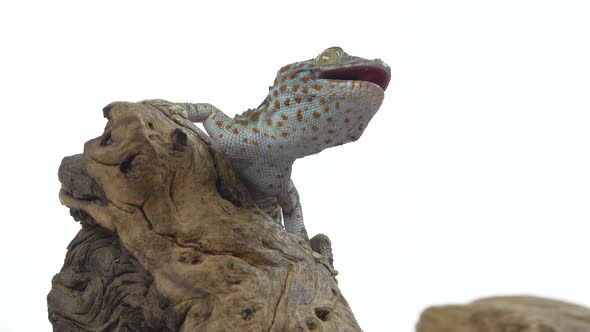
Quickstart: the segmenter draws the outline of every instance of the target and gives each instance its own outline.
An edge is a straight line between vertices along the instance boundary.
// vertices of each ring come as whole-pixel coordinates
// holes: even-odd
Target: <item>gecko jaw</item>
[[[363,81],[372,83],[378,85],[385,92],[390,80],[390,71],[389,67],[380,65],[359,65],[361,66],[346,67],[324,70],[318,73],[318,78],[323,79],[345,81]]]

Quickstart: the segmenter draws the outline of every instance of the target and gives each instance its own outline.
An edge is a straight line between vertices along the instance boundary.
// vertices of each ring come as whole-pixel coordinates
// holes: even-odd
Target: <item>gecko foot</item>
[[[171,102],[161,99],[151,99],[147,100],[143,100],[139,103],[153,106],[159,108],[164,108],[168,109],[172,113],[178,115],[188,119],[189,109],[188,104],[176,103]]]
[[[331,245],[331,242],[327,236],[323,234],[318,234],[309,241],[303,238],[299,240],[302,245],[309,250],[316,261],[326,267],[330,273],[334,276],[338,275],[338,271],[334,269],[333,264],[333,257]]]

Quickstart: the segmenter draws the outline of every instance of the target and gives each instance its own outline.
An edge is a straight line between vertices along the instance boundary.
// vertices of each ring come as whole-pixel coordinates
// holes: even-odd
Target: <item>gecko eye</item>
[[[316,61],[318,65],[332,65],[337,63],[344,52],[341,47],[331,47],[322,52],[317,58]]]

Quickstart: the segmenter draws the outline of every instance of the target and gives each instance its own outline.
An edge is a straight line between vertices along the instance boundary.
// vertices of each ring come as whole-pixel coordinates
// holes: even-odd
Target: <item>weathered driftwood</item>
[[[467,305],[454,305],[435,307],[430,308],[424,311],[417,326],[417,332],[529,332],[590,332],[590,309],[576,305],[559,301],[535,297],[524,297],[498,297],[479,300]]]
[[[83,227],[70,245],[62,271],[54,277],[52,289],[48,296],[49,318],[57,331],[361,331],[331,273],[311,255],[310,251],[255,207],[247,192],[231,170],[227,160],[203,133],[190,122],[165,110],[140,104],[117,102],[106,107],[104,111],[109,121],[102,136],[86,142],[83,154],[64,158],[58,175],[63,186],[59,197]]]

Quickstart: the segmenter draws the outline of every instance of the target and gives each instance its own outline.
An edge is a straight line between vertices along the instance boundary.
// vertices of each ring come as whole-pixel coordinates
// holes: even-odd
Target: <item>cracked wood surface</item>
[[[226,158],[209,138],[190,122],[165,110],[141,104],[116,102],[103,109],[108,122],[103,135],[85,143],[83,154],[64,158],[59,173],[61,184],[60,199],[82,223],[82,230],[69,246],[64,267],[52,280],[53,288],[48,296],[49,316],[55,330],[136,331],[361,331],[353,315],[330,272],[313,258],[310,251],[258,209],[231,169]]]

